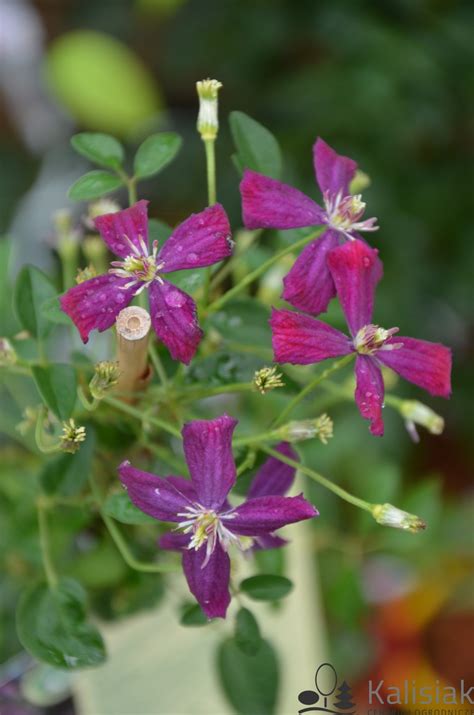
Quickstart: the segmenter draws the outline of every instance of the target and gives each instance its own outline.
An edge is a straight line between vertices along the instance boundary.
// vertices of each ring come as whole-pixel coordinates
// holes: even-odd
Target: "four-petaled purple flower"
[[[327,258],[328,266],[351,333],[351,339],[332,327],[312,317],[287,310],[274,310],[270,320],[274,353],[276,362],[298,364],[313,364],[325,359],[357,353],[355,369],[356,381],[355,399],[362,417],[371,421],[370,432],[375,435],[383,435],[384,429],[382,415],[384,388],[381,365],[387,366],[406,379],[425,389],[432,395],[450,397],[451,351],[443,345],[406,337],[394,336],[399,328],[384,329],[372,323],[373,307],[376,286],[381,276],[380,262],[376,251],[360,240],[353,240],[331,251]]]
[[[120,311],[132,301],[133,297],[145,289],[149,289],[149,300],[152,325],[158,337],[167,347],[173,358],[187,364],[192,360],[203,334],[197,320],[197,310],[194,300],[187,294],[163,278],[166,273],[209,266],[231,255],[232,249],[229,221],[223,207],[217,203],[198,214],[192,215],[177,227],[161,248],[154,241],[151,254],[149,250],[148,233],[147,201],[141,200],[128,209],[95,218],[95,224],[108,248],[122,260],[112,262],[109,272],[86,281],[68,290],[61,298],[61,307],[70,317],[78,328],[83,341],[87,343],[90,331],[97,329],[102,332],[113,325]]]
[[[134,504],[144,512],[161,521],[176,523],[179,532],[161,538],[161,545],[166,548],[181,548],[183,552],[183,568],[190,589],[209,618],[224,617],[230,601],[229,587],[230,565],[228,550],[232,544],[243,550],[249,546],[249,537],[264,538],[285,525],[317,516],[318,511],[301,496],[291,497],[262,494],[257,484],[257,494],[233,509],[226,499],[236,480],[236,471],[232,451],[232,435],[237,421],[225,415],[214,420],[196,420],[185,425],[182,432],[185,457],[189,468],[191,481],[179,476],[160,477],[138,470],[125,461],[119,468],[120,478]],[[275,489],[282,488],[280,482]]]
[[[328,303],[337,294],[327,262],[327,255],[344,240],[358,238],[358,231],[378,231],[375,218],[363,219],[365,204],[359,195],[350,195],[349,185],[355,174],[358,165],[352,159],[339,155],[319,137],[313,147],[313,159],[316,177],[324,198],[324,209],[303,193],[288,185],[250,170],[245,170],[241,185],[243,220],[248,229],[263,228],[288,229],[321,225],[328,226],[323,234],[306,246],[285,278],[282,297],[295,307],[316,315],[327,310]]]

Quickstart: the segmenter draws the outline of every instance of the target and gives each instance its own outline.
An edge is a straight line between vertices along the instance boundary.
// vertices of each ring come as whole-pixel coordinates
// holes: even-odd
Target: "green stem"
[[[248,469],[252,468],[255,462],[256,456],[256,448],[250,448],[247,452],[246,456],[239,465],[236,471],[236,476],[239,477],[242,473]]]
[[[151,340],[149,344],[149,354],[155,370],[163,386],[166,386],[168,382],[167,375],[153,340]]]
[[[127,181],[128,195],[129,205],[131,206],[136,203],[137,199],[136,179],[132,177]]]
[[[234,439],[233,442],[233,446],[237,447],[252,444],[258,444],[262,442],[269,441],[276,441],[281,438],[280,431],[279,429],[273,429],[254,435],[250,435]]]
[[[37,508],[39,531],[39,540],[43,565],[47,581],[51,590],[57,587],[58,579],[51,556],[49,536],[46,513],[46,506],[40,497],[37,502]]]
[[[209,388],[197,386],[198,387],[183,388],[181,401],[186,401],[198,399],[202,399],[222,394],[232,393],[247,392],[255,390],[255,387],[253,383],[232,383],[230,384]]]
[[[208,306],[207,310],[207,314],[212,313],[218,310],[230,300],[237,295],[248,285],[258,278],[262,274],[283,257],[302,248],[315,239],[322,233],[323,229],[321,228],[296,242],[297,243],[291,244],[272,256],[272,257],[263,263],[256,269],[248,274],[236,285]]]
[[[281,424],[288,416],[301,401],[321,383],[329,377],[333,373],[350,363],[355,358],[355,353],[351,353],[338,360],[318,375],[297,395],[290,401],[286,407],[278,416],[274,421],[274,425]]]
[[[177,438],[181,438],[181,434],[179,430],[166,422],[156,417],[145,415],[138,409],[128,404],[110,396],[105,396],[102,401],[119,410],[137,419],[141,422],[145,422],[160,428]]]
[[[84,392],[82,386],[78,386],[77,393],[79,400],[84,408],[89,411],[93,411],[97,408],[100,403],[100,401],[95,398],[91,401],[89,401]]]
[[[371,513],[373,509],[373,505],[351,494],[344,489],[335,484],[322,475],[294,460],[269,447],[262,445],[260,449],[280,461],[298,470],[318,483],[322,486],[334,493],[345,501],[355,506]]]
[[[46,414],[45,409],[42,407],[38,414],[35,429],[35,439],[38,449],[43,453],[47,454],[59,452],[61,448],[61,443],[58,441],[55,442],[45,441],[44,422]]]
[[[216,181],[215,158],[215,138],[210,139],[204,139],[206,158],[207,181],[208,197],[208,205],[210,206],[216,203]]]

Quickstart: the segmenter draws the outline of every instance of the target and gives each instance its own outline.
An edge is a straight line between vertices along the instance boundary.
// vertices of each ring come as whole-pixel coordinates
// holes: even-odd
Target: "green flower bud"
[[[95,373],[89,384],[89,389],[92,395],[96,399],[102,399],[105,393],[117,384],[120,375],[119,362],[103,361],[95,364]]]
[[[277,373],[277,369],[274,365],[273,367],[265,367],[255,372],[253,381],[257,390],[263,395],[272,390],[281,387],[285,384],[282,379],[282,374]]]
[[[75,422],[71,417],[71,419],[62,423],[62,434],[60,437],[61,447],[62,451],[73,454],[79,450],[81,443],[85,441],[86,437],[86,430],[84,426],[76,426]]]
[[[296,442],[314,438],[319,439],[323,444],[327,444],[328,440],[333,437],[333,420],[326,414],[322,414],[318,418],[306,420],[289,422],[280,429],[279,433],[282,439],[289,442]]]
[[[197,123],[197,129],[203,140],[214,140],[218,132],[218,92],[222,85],[218,80],[207,79],[196,83],[197,92],[199,97],[199,111]]]
[[[426,528],[426,523],[417,516],[404,511],[390,504],[376,504],[372,509],[372,513],[374,518],[379,524],[396,528],[414,533],[418,533]]]

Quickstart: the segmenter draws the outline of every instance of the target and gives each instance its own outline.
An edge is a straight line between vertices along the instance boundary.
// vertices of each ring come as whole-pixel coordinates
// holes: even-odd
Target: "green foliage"
[[[60,324],[71,325],[71,320],[68,315],[61,310],[59,299],[61,297],[56,295],[43,302],[40,308],[40,315],[53,323]]]
[[[268,308],[254,299],[243,297],[229,301],[221,310],[210,316],[209,322],[219,333],[226,342],[266,347],[271,346],[271,333],[268,321],[270,316]]]
[[[185,607],[181,615],[180,620],[180,624],[184,626],[203,626],[208,624],[209,620],[203,612],[201,608],[198,604],[193,604]]]
[[[67,364],[53,363],[46,366],[42,366],[36,365],[31,368],[34,380],[42,399],[48,408],[61,420],[67,420],[71,415],[76,401],[77,387],[76,374],[74,368]]]
[[[135,177],[140,179],[150,177],[156,174],[166,167],[175,157],[180,149],[182,144],[182,139],[176,134],[172,132],[164,132],[149,136],[139,147],[135,156],[134,163],[134,169]]]
[[[68,196],[71,200],[78,201],[84,201],[96,199],[108,194],[122,186],[123,182],[121,178],[109,172],[101,170],[93,170],[80,177],[70,188],[68,192]]]
[[[145,524],[156,523],[156,520],[139,510],[130,500],[126,493],[116,493],[108,495],[103,507],[105,513],[121,523],[138,525]]]
[[[246,608],[240,608],[236,615],[234,640],[239,649],[246,655],[251,656],[255,655],[261,647],[262,640],[258,623],[251,611]]]
[[[56,290],[47,276],[40,270],[34,266],[26,265],[20,272],[16,281],[14,292],[14,307],[21,326],[35,337],[40,339],[45,338],[52,326],[48,320],[43,314],[42,307],[45,303],[56,298]]]
[[[90,473],[96,440],[94,431],[92,427],[87,426],[87,438],[81,445],[80,449],[74,454],[60,454],[44,463],[39,475],[40,484],[44,492],[49,495],[73,496],[81,492],[87,482]]]
[[[288,595],[294,586],[288,578],[282,576],[263,574],[251,577],[242,581],[240,585],[240,590],[246,595],[255,600],[272,601],[280,599]]]
[[[31,585],[23,594],[17,609],[17,629],[21,643],[32,655],[40,660],[56,667],[71,670],[98,665],[104,661],[106,656],[103,641],[97,629],[86,621],[85,594],[80,584],[71,579],[62,579],[54,589],[42,582]]]
[[[276,179],[280,178],[282,170],[282,157],[280,148],[277,141],[271,132],[261,124],[244,113],[239,111],[233,111],[229,117],[230,127],[237,153],[233,158],[237,167],[241,172],[246,168],[254,170]]]
[[[124,157],[124,151],[122,145],[113,137],[109,135],[101,133],[93,133],[85,132],[74,135],[71,139],[71,144],[76,151],[87,158],[93,163],[113,169],[117,169],[122,165]]]

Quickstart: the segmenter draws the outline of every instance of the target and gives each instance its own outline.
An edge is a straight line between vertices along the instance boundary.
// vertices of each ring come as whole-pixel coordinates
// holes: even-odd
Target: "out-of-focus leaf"
[[[127,567],[113,543],[108,539],[95,544],[90,548],[76,556],[67,569],[67,575],[78,580],[87,588],[95,589],[111,587],[115,586],[123,579],[127,572]]]
[[[103,170],[93,170],[80,177],[70,188],[68,192],[68,197],[75,201],[85,201],[98,198],[119,188],[123,183],[120,177]]]
[[[72,680],[72,676],[66,671],[58,669],[46,664],[38,664],[26,673],[21,680],[21,693],[28,702],[42,708],[54,706],[66,700],[71,695]]]
[[[42,303],[40,310],[41,316],[54,323],[60,324],[71,325],[71,319],[61,310],[59,300],[60,296],[56,296],[49,298]]]
[[[282,160],[281,151],[277,141],[269,130],[251,117],[240,111],[233,111],[229,117],[230,129],[238,153],[234,161],[238,169],[248,168],[277,179],[281,176],[282,168]]]
[[[341,564],[334,578],[327,586],[326,590],[327,598],[326,596],[327,607],[331,615],[345,628],[349,628],[355,624],[365,609],[364,600],[361,589],[360,576],[359,571],[347,564]]]
[[[145,524],[156,523],[155,519],[139,510],[130,500],[126,493],[116,493],[108,496],[103,507],[106,514],[123,523],[136,525]]]
[[[193,604],[193,605],[186,607],[181,616],[180,620],[180,624],[184,626],[202,626],[207,625],[210,621],[203,612],[199,604]]]
[[[56,494],[64,496],[73,496],[81,491],[88,479],[90,473],[95,444],[95,435],[93,429],[87,425],[87,434],[86,439],[81,445],[79,450],[74,454],[62,454],[57,456],[46,463],[40,473],[40,480],[41,486],[46,494]]]
[[[180,136],[172,132],[164,132],[149,136],[139,147],[135,156],[134,163],[134,171],[137,178],[144,178],[152,176],[160,171],[168,165],[174,158],[178,152],[182,144],[182,140]]]
[[[198,290],[198,289],[202,287],[205,281],[206,275],[206,268],[201,269],[181,271],[166,274],[166,280],[168,280],[185,292],[194,296]]]
[[[168,239],[171,234],[173,229],[169,225],[162,221],[157,219],[151,218],[148,222],[148,226],[149,240],[150,244],[156,240],[160,246]]]
[[[268,323],[269,317],[269,310],[260,303],[253,299],[246,297],[229,301],[221,310],[210,316],[209,322],[221,335],[226,341],[253,346],[271,346],[271,332]]]
[[[281,576],[265,574],[250,577],[242,581],[240,585],[240,590],[252,599],[256,600],[275,601],[288,595],[294,586],[291,581],[285,577]]]
[[[279,681],[279,672],[278,661],[274,650],[268,642],[263,640],[257,653],[252,656],[244,654],[232,638],[220,644],[217,656],[218,670],[222,687],[231,705],[239,715],[273,715],[276,709]]]
[[[275,548],[273,549],[259,549],[254,552],[254,557],[260,572],[264,574],[272,574],[282,576],[285,568],[285,548]]]
[[[239,382],[248,382],[252,381],[255,371],[262,366],[262,360],[254,356],[240,353],[222,351],[208,356],[204,358],[193,360],[186,376],[187,382],[195,383],[203,385],[216,386]]]
[[[53,666],[70,670],[99,665],[106,657],[104,644],[100,634],[96,628],[86,621],[85,593],[79,583],[71,579],[61,579],[54,589],[50,589],[47,584],[42,582],[33,584],[23,593],[17,609],[17,628],[19,639],[28,652],[36,658]]]
[[[262,643],[262,640],[258,623],[251,611],[245,608],[240,608],[236,616],[235,627],[235,643],[242,652],[249,656],[255,655],[258,651]]]
[[[47,366],[32,366],[32,374],[39,392],[43,400],[49,409],[61,420],[65,420],[69,418],[74,408],[76,397],[77,386],[75,370],[68,364],[54,363]]]
[[[17,279],[14,291],[14,305],[17,316],[23,328],[28,331],[36,338],[44,338],[52,327],[50,322],[42,313],[42,307],[45,302],[56,297],[56,290],[47,276],[35,266],[26,265],[20,272]]]
[[[121,166],[124,158],[124,151],[122,145],[113,137],[109,135],[101,133],[96,133],[85,132],[74,135],[71,139],[71,144],[76,151],[87,158],[92,162],[98,165],[115,169]]]

